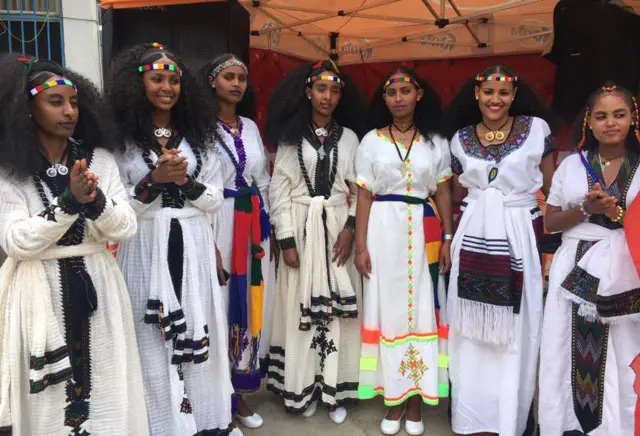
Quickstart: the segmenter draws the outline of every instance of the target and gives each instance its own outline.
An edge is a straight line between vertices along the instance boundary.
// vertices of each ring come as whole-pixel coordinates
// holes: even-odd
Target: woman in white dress
[[[277,144],[278,148],[270,189],[271,215],[281,252],[277,278],[277,290],[268,376],[268,389],[283,397],[286,410],[291,413],[312,417],[319,402],[330,411],[330,418],[339,425],[347,418],[346,407],[357,402],[358,364],[360,348],[360,332],[359,315],[361,288],[358,274],[350,260],[355,217],[354,158],[364,108],[357,87],[330,61],[321,61],[313,65],[303,65],[286,75],[272,92],[268,107],[266,133],[267,142]]]
[[[126,286],[115,260],[106,247],[107,240],[129,239],[136,231],[136,219],[120,179],[118,168],[110,151],[116,143],[114,124],[95,88],[89,81],[49,61],[6,55],[0,61],[0,96],[4,104],[0,111],[0,245],[8,256],[0,271],[0,435],[62,436],[75,435],[136,436],[149,434],[147,421],[138,417],[145,412],[144,392],[132,313]]]
[[[373,128],[360,143],[356,157],[357,183],[359,187],[356,221],[356,266],[364,278],[364,308],[360,370],[359,399],[369,399],[381,394],[389,409],[381,424],[383,434],[395,434],[400,430],[402,417],[406,415],[405,429],[409,435],[421,435],[424,431],[420,404],[437,405],[440,397],[448,397],[448,381],[446,377],[446,351],[440,347],[439,339],[446,339],[446,331],[440,328],[437,314],[439,274],[447,271],[450,265],[449,250],[453,227],[450,186],[451,171],[448,141],[437,134],[441,113],[440,99],[430,85],[409,69],[399,68],[384,78],[374,95],[369,112],[369,127]],[[446,233],[442,242],[442,226]]]
[[[192,436],[196,434],[226,434],[230,431],[232,390],[228,361],[228,328],[216,268],[213,216],[220,208],[223,201],[219,162],[212,145],[217,138],[215,107],[194,77],[176,56],[158,44],[140,44],[127,50],[115,60],[113,74],[109,89],[114,110],[126,140],[126,147],[120,155],[120,169],[132,205],[138,216],[139,230],[136,236],[118,247],[117,257],[128,285],[133,308],[144,379],[149,422],[153,436]]]
[[[544,223],[549,231],[563,232],[563,242],[553,259],[542,334],[539,411],[541,434],[545,436],[585,435],[598,436],[634,436],[634,415],[637,399],[633,386],[635,378],[632,363],[640,351],[640,308],[637,303],[640,292],[640,280],[627,246],[623,227],[625,212],[640,190],[640,130],[637,104],[629,91],[608,83],[590,97],[584,115],[576,126],[579,152],[564,159],[553,178]]]
[[[262,417],[251,410],[241,395],[259,390],[262,377],[266,375],[267,365],[266,360],[271,332],[270,328],[275,298],[275,263],[271,254],[271,228],[268,214],[269,164],[258,128],[251,119],[255,111],[253,95],[248,86],[248,70],[245,64],[232,54],[224,54],[207,63],[198,74],[206,81],[218,106],[218,120],[221,139],[216,149],[220,161],[225,200],[216,217],[216,240],[220,259],[218,272],[221,282],[227,285],[222,289],[229,320],[229,336],[232,383],[236,394],[233,406],[234,415],[246,428],[257,428],[263,425]],[[259,227],[251,227],[259,222]]]
[[[496,433],[502,436],[519,436],[533,433],[532,404],[536,383],[536,372],[541,329],[543,288],[541,267],[537,244],[542,228],[542,219],[535,195],[540,189],[547,194],[554,169],[552,155],[554,144],[548,122],[555,124],[555,118],[527,85],[504,66],[492,66],[471,79],[458,94],[445,114],[444,128],[451,141],[452,168],[454,175],[454,201],[462,199],[462,214],[452,245],[452,268],[449,283],[447,313],[450,330],[449,345],[453,431],[459,434]]]

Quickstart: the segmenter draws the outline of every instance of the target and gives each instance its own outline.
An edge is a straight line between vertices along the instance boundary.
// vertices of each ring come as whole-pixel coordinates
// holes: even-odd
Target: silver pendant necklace
[[[156,138],[170,138],[172,133],[170,129],[163,127],[159,127],[161,128],[156,127],[155,131],[154,129],[154,134]]]
[[[53,178],[57,176],[58,174],[63,176],[68,175],[69,171],[66,165],[61,163],[65,161],[67,155],[68,149],[67,147],[60,158],[59,162],[52,164],[45,172],[48,177]]]
[[[329,133],[327,127],[330,125],[331,121],[324,126],[319,126],[314,122],[312,121],[315,130],[314,131],[315,135],[319,137],[328,137]]]

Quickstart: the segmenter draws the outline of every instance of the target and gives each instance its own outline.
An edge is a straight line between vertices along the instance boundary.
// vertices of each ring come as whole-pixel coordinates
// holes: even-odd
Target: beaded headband
[[[233,66],[237,66],[243,68],[247,74],[248,72],[248,68],[243,62],[236,58],[232,58],[216,66],[212,72],[210,73],[208,77],[210,81],[214,80],[222,71]]]
[[[332,75],[317,75],[307,78],[307,79],[305,83],[308,85],[312,84],[317,81],[333,81],[343,86],[344,86],[344,82],[339,77]]]
[[[387,87],[394,83],[404,82],[413,84],[416,88],[420,89],[421,88],[417,81],[413,78],[402,76],[403,77],[399,77],[391,78],[385,82],[384,89],[386,90]]]
[[[154,63],[150,64],[144,65],[138,67],[138,72],[142,73],[153,70],[166,70],[176,72],[181,76],[182,72],[180,68],[175,65],[169,64],[165,64]]]
[[[479,75],[474,78],[478,82],[516,82],[520,79],[516,76],[513,77],[507,76],[492,75],[486,76],[481,76]]]
[[[57,86],[64,85],[72,87],[77,93],[77,88],[70,80],[66,79],[58,79],[56,80],[51,80],[33,88],[29,92],[29,97],[32,98],[43,91],[51,88]]]

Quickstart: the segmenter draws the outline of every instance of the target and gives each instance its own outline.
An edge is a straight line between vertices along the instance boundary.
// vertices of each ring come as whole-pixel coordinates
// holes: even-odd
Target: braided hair
[[[308,130],[312,114],[312,106],[305,93],[306,87],[312,85],[306,83],[308,78],[317,75],[325,71],[330,71],[344,83],[340,100],[333,114],[333,119],[341,126],[353,130],[360,139],[364,133],[363,116],[365,112],[364,102],[359,91],[351,79],[333,62],[329,60],[324,60],[314,64],[308,63],[291,71],[279,82],[271,93],[267,108],[267,117],[265,131],[265,138],[267,143],[272,145],[297,144],[302,137],[304,131]]]
[[[108,109],[99,92],[91,82],[78,74],[53,62],[20,55],[6,53],[0,56],[0,132],[0,165],[22,175],[30,174],[38,160],[39,140],[37,134],[38,127],[31,117],[31,103],[28,94],[30,90],[43,84],[53,77],[58,76],[71,81],[77,90],[79,115],[72,139],[82,143],[85,150],[97,148],[114,149],[119,145],[117,138],[115,124]]]
[[[373,95],[373,97],[369,105],[367,120],[367,128],[370,130],[383,128],[392,124],[393,120],[392,116],[383,98],[386,84],[389,79],[397,74],[403,74],[414,80],[423,91],[423,97],[416,104],[414,112],[414,123],[420,133],[429,138],[433,134],[439,133],[442,113],[442,107],[440,97],[426,80],[422,78],[414,71],[408,68],[400,67],[395,69],[383,78]]]
[[[458,92],[445,111],[442,124],[442,132],[447,138],[451,139],[457,131],[465,127],[478,124],[482,121],[482,115],[478,103],[475,98],[475,88],[481,85],[479,78],[495,75],[502,75],[513,78],[517,77],[509,68],[503,65],[492,65],[468,80]],[[546,121],[552,132],[556,135],[563,123],[553,112],[536,94],[533,90],[522,78],[518,77],[513,83],[513,87],[518,89],[509,110],[509,116],[523,115],[537,117]]]
[[[209,90],[210,94],[214,97],[214,103],[218,112],[219,110],[216,94],[216,90],[210,84],[212,74],[216,67],[217,67],[232,59],[240,59],[239,57],[231,53],[227,53],[216,57],[202,66],[197,75],[204,88]],[[236,106],[236,115],[254,120],[256,115],[256,105],[255,94],[250,81],[248,81],[246,90],[242,99]]]
[[[593,108],[595,104],[600,97],[614,93],[619,94],[627,104],[631,112],[632,118],[632,127],[629,131],[626,141],[627,148],[636,153],[640,153],[640,112],[638,108],[637,100],[631,91],[625,88],[617,85],[614,82],[608,81],[589,96],[587,103],[581,114],[577,119],[573,127],[573,134],[577,149],[588,150],[595,150],[600,146],[591,129],[586,128]]]
[[[111,76],[107,88],[107,93],[122,134],[125,140],[130,140],[143,147],[147,144],[155,144],[151,114],[154,109],[146,97],[139,66],[153,63],[164,56],[174,62],[182,72],[180,97],[171,111],[172,124],[187,140],[192,148],[204,149],[220,137],[217,128],[217,112],[214,100],[179,57],[158,43],[147,43],[134,46],[117,56],[114,62]],[[120,146],[125,147],[124,140]]]

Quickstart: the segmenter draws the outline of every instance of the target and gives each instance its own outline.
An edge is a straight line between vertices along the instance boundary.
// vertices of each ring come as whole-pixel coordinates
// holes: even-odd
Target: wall
[[[98,87],[102,89],[101,47],[99,35],[98,6],[94,0],[62,0],[62,8],[65,58],[66,66],[88,78]]]

